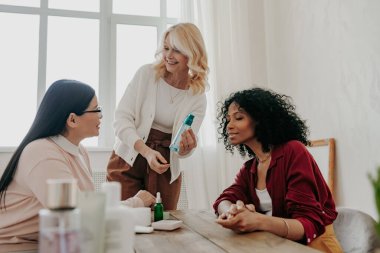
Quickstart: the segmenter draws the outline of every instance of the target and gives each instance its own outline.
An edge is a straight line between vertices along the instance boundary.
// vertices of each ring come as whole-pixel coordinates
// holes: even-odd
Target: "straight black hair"
[[[30,143],[35,140],[57,135],[62,133],[65,129],[67,119],[71,112],[81,116],[89,105],[95,94],[94,89],[88,85],[78,81],[72,80],[58,80],[51,85],[46,92],[42,100],[32,124],[28,132],[21,142],[12,156],[3,173],[0,180],[0,210],[5,206],[5,196],[8,187],[12,181],[16,171],[20,157],[25,147]]]

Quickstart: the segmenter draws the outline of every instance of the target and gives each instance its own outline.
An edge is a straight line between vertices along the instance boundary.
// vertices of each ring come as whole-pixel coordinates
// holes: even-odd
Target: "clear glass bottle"
[[[181,140],[181,136],[183,132],[190,128],[193,122],[194,116],[191,112],[185,119],[182,124],[180,128],[176,134],[172,142],[169,147],[171,151],[177,152],[180,150],[179,145]]]
[[[156,197],[156,202],[154,206],[154,221],[164,220],[163,219],[164,208],[163,206],[161,198],[160,192],[157,192]]]
[[[47,198],[47,209],[41,209],[39,212],[39,253],[80,253],[80,213],[79,209],[76,209],[77,199],[77,179],[50,179],[46,181],[48,185]]]

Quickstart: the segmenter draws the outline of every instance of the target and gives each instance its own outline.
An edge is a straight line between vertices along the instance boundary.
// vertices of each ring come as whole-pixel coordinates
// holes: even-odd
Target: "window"
[[[0,33],[3,37],[0,41],[0,67],[1,71],[0,80],[0,105],[3,109],[0,136],[0,147],[17,146],[29,128],[35,115],[39,103],[50,84],[56,80],[64,78],[80,80],[91,85],[96,91],[99,102],[104,112],[100,136],[86,140],[83,143],[88,146],[111,147],[114,140],[112,125],[114,110],[135,72],[141,65],[152,62],[161,36],[167,27],[178,22],[179,12],[179,0],[173,0],[0,0]]]
[[[58,79],[76,79],[89,84],[98,92],[99,48],[99,21],[95,19],[88,19],[65,17],[59,17],[53,16],[48,18],[47,41],[47,57],[46,80],[47,88],[52,83]]]
[[[160,16],[160,2],[156,0],[113,0],[114,3],[113,8],[113,12],[116,13],[135,15],[152,16],[156,17]]]
[[[31,15],[7,13],[0,12],[0,32],[1,36],[0,45],[0,106],[2,113],[1,117],[0,144],[6,146],[17,145],[21,140],[21,134],[25,135],[35,115],[37,105],[38,57],[38,39],[39,19],[39,15]]]
[[[140,26],[119,24],[117,27],[117,43],[116,47],[117,51],[116,60],[117,65],[116,74],[116,81],[117,85],[116,90],[116,101],[118,102],[121,98],[126,88],[127,80],[131,80],[135,72],[142,65],[154,61],[154,56],[157,46],[157,30],[155,27],[147,26]]]

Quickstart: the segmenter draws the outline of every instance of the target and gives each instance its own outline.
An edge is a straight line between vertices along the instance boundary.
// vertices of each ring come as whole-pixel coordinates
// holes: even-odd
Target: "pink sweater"
[[[46,207],[47,188],[46,183],[46,179],[57,178],[77,178],[79,190],[84,191],[90,191],[94,190],[88,154],[82,146],[77,147],[69,143],[62,137],[58,137],[58,141],[54,141],[50,138],[41,139],[34,141],[27,145],[22,153],[14,179],[9,186],[6,193],[5,204],[6,210],[0,210],[0,252],[5,252],[21,250],[37,249],[38,245],[38,213],[40,209]]]

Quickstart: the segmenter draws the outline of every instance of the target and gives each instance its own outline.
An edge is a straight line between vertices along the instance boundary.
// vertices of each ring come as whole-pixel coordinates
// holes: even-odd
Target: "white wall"
[[[380,137],[380,1],[360,0],[321,0],[315,1],[293,0],[265,0],[265,20],[267,68],[269,87],[293,97],[297,110],[307,121],[311,131],[311,138],[335,137],[337,142],[337,204],[362,210],[377,218],[372,188],[367,177],[368,172],[374,174],[380,163],[379,147]]]

